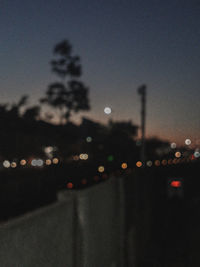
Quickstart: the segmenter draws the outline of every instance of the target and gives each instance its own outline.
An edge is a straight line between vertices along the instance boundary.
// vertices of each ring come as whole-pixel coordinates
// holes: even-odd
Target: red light
[[[68,189],[72,189],[74,187],[73,183],[69,182],[68,184],[67,182],[67,187]]]
[[[94,176],[94,179],[97,183],[99,180],[99,176]]]
[[[173,180],[170,184],[172,187],[177,188],[181,187],[181,182],[176,180]]]
[[[81,183],[84,185],[88,184],[87,183],[87,179],[82,179]]]

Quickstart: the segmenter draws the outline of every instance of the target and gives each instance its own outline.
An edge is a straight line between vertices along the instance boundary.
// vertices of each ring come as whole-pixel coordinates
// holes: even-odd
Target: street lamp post
[[[145,160],[145,128],[146,112],[146,85],[141,85],[138,89],[138,94],[141,95],[141,149],[140,153],[141,161],[143,164],[144,166]]]

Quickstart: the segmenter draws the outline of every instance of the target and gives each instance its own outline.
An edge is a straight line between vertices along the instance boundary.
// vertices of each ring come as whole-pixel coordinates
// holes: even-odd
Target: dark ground
[[[143,169],[136,169],[132,174],[117,171],[113,175],[125,176],[126,181],[125,185],[126,191],[126,214],[127,230],[133,225],[136,225],[137,235],[136,245],[137,263],[137,267],[153,266],[156,267],[200,267],[200,161],[191,163],[174,165],[169,167],[154,167]],[[99,181],[98,182],[93,179],[97,175],[96,168],[76,168],[65,166],[56,166],[38,170],[30,169],[1,171],[0,176],[0,204],[1,212],[0,217],[1,221],[7,220],[44,205],[48,205],[56,200],[56,192],[62,188],[66,188],[67,182],[74,181],[74,189],[84,189],[85,187],[92,186],[107,179],[107,177],[99,174]],[[173,194],[170,194],[171,190],[169,182],[172,178],[181,180],[182,184],[181,192],[173,188]],[[83,178],[87,180],[86,184],[81,183]],[[133,267],[129,266],[127,262],[127,267]]]

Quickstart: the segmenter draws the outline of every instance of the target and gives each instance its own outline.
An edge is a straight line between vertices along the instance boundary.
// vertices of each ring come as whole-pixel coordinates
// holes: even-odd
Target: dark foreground
[[[133,225],[135,225],[136,233],[134,242],[136,249],[136,267],[152,266],[157,267],[180,267],[200,267],[200,181],[199,177],[200,171],[200,167],[199,160],[193,163],[181,164],[165,167],[155,167],[135,170],[131,173],[118,171],[113,173],[117,180],[121,177],[126,180],[125,186],[126,222],[127,234]],[[56,200],[56,195],[57,191],[66,187],[67,183],[74,181],[73,185],[73,189],[83,189],[89,186],[98,186],[98,182],[103,182],[110,177],[103,174],[98,175],[91,169],[77,169],[74,171],[68,167],[62,166],[40,170],[21,170],[17,171],[1,172],[0,183],[1,181],[0,200],[1,213],[0,216],[1,221],[7,220],[44,205],[48,205]],[[125,265],[128,267],[135,267],[130,261]],[[175,181],[175,187],[171,186],[173,181]]]
[[[200,266],[200,181],[199,177],[200,169],[199,162],[190,164],[175,166],[168,168],[156,168],[149,171],[144,171],[141,175],[140,180],[136,181],[135,185],[138,190],[137,194],[136,216],[133,220],[137,218],[137,227],[138,233],[137,237],[138,251],[138,267],[143,266],[181,267],[195,267]],[[181,181],[180,187],[170,187],[171,179]]]

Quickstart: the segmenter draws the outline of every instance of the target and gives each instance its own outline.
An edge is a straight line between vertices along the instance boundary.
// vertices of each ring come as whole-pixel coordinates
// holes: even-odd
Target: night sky
[[[192,0],[170,0],[166,1],[154,0],[135,0],[130,1],[108,0],[68,0],[42,0],[2,0],[0,4],[0,35],[1,39],[0,52],[0,103],[17,101],[24,94],[30,95],[31,103],[37,103],[38,99],[44,96],[47,86],[58,79],[51,71],[49,63],[52,58],[52,52],[54,45],[64,39],[68,39],[73,47],[74,54],[80,55],[83,68],[82,80],[90,89],[91,110],[73,118],[77,122],[82,115],[105,123],[110,117],[103,112],[105,106],[110,106],[113,111],[110,116],[115,120],[132,120],[134,124],[140,125],[140,99],[136,89],[142,84],[147,84],[147,136],[155,136],[183,144],[186,138],[191,138],[193,143],[200,139],[200,93],[199,84],[200,62],[200,1]]]

